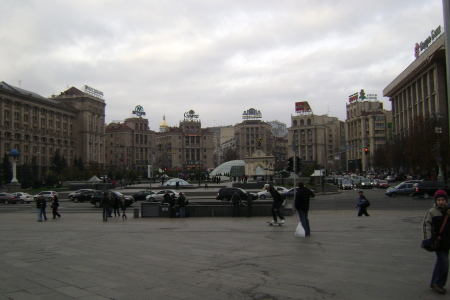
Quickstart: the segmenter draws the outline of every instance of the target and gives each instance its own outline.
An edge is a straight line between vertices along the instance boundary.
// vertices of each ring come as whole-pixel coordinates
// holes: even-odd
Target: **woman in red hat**
[[[450,246],[450,219],[445,217],[450,214],[449,206],[447,206],[448,194],[443,190],[438,190],[434,195],[434,200],[435,202],[433,206],[426,215],[423,222],[423,233],[424,237],[423,242],[425,247],[429,247],[433,244],[434,239],[440,237],[441,241],[435,253],[437,258],[432,275],[430,287],[440,294],[445,294],[446,290],[444,287],[447,281],[449,265],[449,258],[448,258]],[[441,233],[439,233],[444,222],[446,222]]]

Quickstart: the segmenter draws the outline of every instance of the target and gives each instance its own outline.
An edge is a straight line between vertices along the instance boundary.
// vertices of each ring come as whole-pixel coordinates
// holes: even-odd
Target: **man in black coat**
[[[269,184],[265,184],[264,187],[271,195],[273,199],[272,209],[272,213],[273,219],[270,223],[277,223],[277,215],[280,219],[280,223],[278,224],[283,224],[285,223],[285,219],[281,212],[281,207],[284,201],[283,197],[273,186]]]
[[[310,234],[310,227],[308,217],[309,206],[310,202],[310,198],[314,198],[315,196],[314,192],[313,192],[309,189],[305,187],[303,182],[299,182],[298,187],[299,187],[295,197],[295,207],[298,213],[300,220],[301,223],[305,231],[305,236],[309,236]]]

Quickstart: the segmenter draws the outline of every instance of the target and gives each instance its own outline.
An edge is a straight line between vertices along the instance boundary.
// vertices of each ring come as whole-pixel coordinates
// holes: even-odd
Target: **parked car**
[[[46,198],[48,198],[45,200],[49,200],[48,199],[53,197],[53,196],[57,196],[58,198],[58,196],[57,192],[53,191],[43,191],[33,196],[35,202],[37,200],[39,196],[43,195],[45,199]]]
[[[393,176],[388,176],[384,179],[387,181],[390,183],[390,182],[394,182],[395,181],[395,177]]]
[[[132,196],[135,200],[136,201],[140,201],[147,200],[147,196],[153,195],[156,194],[154,191],[148,190],[142,190],[144,191],[140,191],[134,194],[132,194]]]
[[[92,196],[95,192],[95,190],[90,190],[86,191],[83,191],[80,193],[74,195],[73,197],[73,201],[76,203],[81,202],[90,201]]]
[[[98,208],[101,207],[101,201],[103,197],[105,192],[108,193],[113,193],[116,197],[120,198],[124,195],[122,193],[115,191],[95,191],[92,195],[91,200],[91,204]],[[125,205],[128,207],[132,205],[135,202],[133,197],[129,196],[125,196]]]
[[[33,201],[33,196],[27,193],[20,192],[16,192],[11,194],[21,199],[19,201],[21,204],[26,203],[31,203],[29,202]]]
[[[371,179],[363,178],[362,178],[358,184],[357,187],[361,189],[369,188],[369,189],[373,188],[373,185],[371,181],[369,180]]]
[[[235,191],[237,191],[239,196],[240,196],[241,200],[245,200],[247,196],[247,192],[244,190],[240,188],[228,187],[224,188],[221,188],[218,193],[215,200],[230,201],[232,196],[234,195]],[[250,193],[252,197],[253,201],[254,200],[258,199],[258,196],[256,194],[252,193]]]
[[[96,191],[93,189],[80,189],[74,192],[70,193],[69,193],[68,197],[70,201],[71,200],[72,202],[74,195],[79,194],[82,192],[87,191]]]
[[[390,187],[390,185],[388,181],[384,180],[379,180],[377,183],[376,187],[379,188],[386,188],[386,189]]]
[[[385,195],[390,197],[394,197],[398,195],[411,195],[413,191],[413,185],[415,184],[409,181],[407,182],[403,182],[394,187],[388,188],[385,194]]]
[[[286,199],[295,197],[294,196],[294,188],[291,188],[289,191],[281,193],[281,195]],[[298,191],[298,187],[296,187],[295,189],[296,193]],[[310,190],[313,192],[314,192],[314,190]]]
[[[344,190],[347,189],[353,189],[353,186],[352,182],[351,182],[347,180],[346,181],[342,181],[341,183],[341,187],[340,188]]]
[[[146,200],[150,202],[162,202],[165,192],[168,191],[170,195],[174,194],[176,199],[179,193],[179,192],[172,190],[161,190],[157,192],[150,195],[146,196]]]
[[[20,200],[19,198],[11,194],[7,193],[0,193],[0,203],[11,204],[9,203],[15,204]]]
[[[269,197],[269,198],[273,197],[271,195],[267,190],[263,190],[263,191],[257,193],[258,198],[263,199],[263,200]],[[288,189],[284,187],[278,186],[273,187],[280,193],[286,192],[290,189]]]
[[[428,199],[433,198],[434,194],[437,190],[445,190],[449,195],[450,193],[450,187],[444,183],[443,182],[429,181],[424,181],[420,182],[414,183],[412,197],[422,197],[426,199]]]

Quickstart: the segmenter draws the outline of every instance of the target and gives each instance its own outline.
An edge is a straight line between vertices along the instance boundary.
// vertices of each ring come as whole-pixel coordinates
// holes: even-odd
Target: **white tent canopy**
[[[102,180],[98,178],[98,177],[94,175],[95,176],[93,176],[88,180],[86,181],[89,182],[101,182]]]

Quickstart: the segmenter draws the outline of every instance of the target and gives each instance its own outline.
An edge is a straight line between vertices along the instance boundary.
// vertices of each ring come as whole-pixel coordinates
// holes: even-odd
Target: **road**
[[[404,196],[399,196],[394,198],[388,197],[384,195],[385,189],[365,189],[364,193],[366,197],[371,203],[370,210],[421,210],[425,211],[433,205],[433,198],[429,200]],[[358,197],[357,193],[359,189],[346,190],[331,194],[318,194],[315,198],[311,200],[310,210],[344,210],[355,209]],[[62,213],[101,213],[100,209],[96,208],[88,202],[80,203],[75,203],[67,198],[68,193],[60,193],[60,204],[59,211]],[[35,213],[35,203],[28,204],[0,204],[0,213],[21,212]],[[186,191],[187,198],[193,205],[208,202],[213,202],[219,204],[211,194],[200,196],[189,196],[189,193],[197,195],[200,190],[198,191],[194,190]],[[130,210],[134,208],[140,208],[139,200],[127,209]],[[134,194],[134,191],[121,190],[126,195]],[[52,212],[48,204],[47,211]],[[269,198],[263,202],[270,202]],[[263,200],[257,200],[259,203]]]

